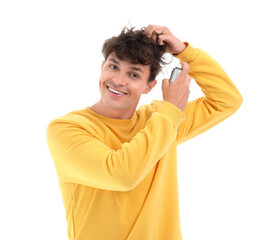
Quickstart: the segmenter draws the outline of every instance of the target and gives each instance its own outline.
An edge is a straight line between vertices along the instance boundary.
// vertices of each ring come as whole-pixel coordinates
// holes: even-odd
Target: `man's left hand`
[[[187,46],[182,41],[175,37],[172,33],[167,27],[155,25],[148,25],[145,30],[145,33],[148,38],[152,38],[155,41],[160,45],[162,45],[166,44],[166,52],[176,55],[182,52]]]

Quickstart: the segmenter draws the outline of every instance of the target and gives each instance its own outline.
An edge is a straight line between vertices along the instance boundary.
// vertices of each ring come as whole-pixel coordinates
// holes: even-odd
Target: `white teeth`
[[[109,90],[114,93],[121,95],[125,95],[125,93],[119,92],[109,87],[108,88]]]

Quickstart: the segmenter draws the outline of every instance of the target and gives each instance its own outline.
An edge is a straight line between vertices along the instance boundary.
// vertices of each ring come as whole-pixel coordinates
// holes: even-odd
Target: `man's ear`
[[[102,69],[105,63],[104,59],[102,62],[101,69]]]
[[[157,80],[153,80],[153,81],[148,82],[146,88],[143,93],[144,94],[146,94],[150,92],[157,83]]]

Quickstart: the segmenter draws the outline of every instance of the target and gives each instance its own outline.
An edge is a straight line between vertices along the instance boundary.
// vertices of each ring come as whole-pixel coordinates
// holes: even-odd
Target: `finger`
[[[191,78],[188,74],[186,78],[186,79],[189,85],[190,85],[191,79]]]
[[[169,79],[166,78],[162,80],[162,87],[165,87],[169,85]]]
[[[148,25],[145,30],[144,32],[148,38],[151,38],[153,34],[155,26],[156,25]]]
[[[157,42],[159,45],[164,45],[165,43],[166,37],[163,35],[158,35]]]
[[[158,43],[158,39],[161,34],[160,33],[159,34],[160,30],[155,30],[157,31],[153,31],[151,37],[156,43]]]
[[[148,32],[146,31],[150,32],[151,30],[151,32],[155,30],[156,29],[158,29],[162,27],[158,25],[149,24],[146,28],[145,31]]]
[[[157,42],[158,36],[156,33],[157,32],[153,32],[151,36],[151,40],[152,38],[154,42]]]
[[[182,72],[181,70],[180,76],[182,79],[186,78],[190,69],[188,64],[185,62],[181,62],[182,68]]]
[[[155,36],[153,35],[159,35],[163,34],[164,30],[164,27],[156,25],[148,25],[146,29],[145,30],[145,34],[146,34],[148,38],[151,38]]]

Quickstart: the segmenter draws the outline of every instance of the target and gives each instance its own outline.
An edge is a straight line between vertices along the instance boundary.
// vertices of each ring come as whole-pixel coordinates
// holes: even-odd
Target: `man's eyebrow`
[[[138,71],[142,73],[143,74],[144,73],[142,69],[138,67],[132,66],[129,68],[134,71]],[[108,61],[110,61],[118,65],[119,66],[120,66],[120,62],[114,58],[109,58]]]
[[[109,61],[113,61],[112,62],[118,65],[120,65],[120,62],[113,58],[109,58],[108,62]]]
[[[134,67],[134,66],[130,68],[132,70],[141,72],[143,75],[143,70],[141,68],[137,67]]]

